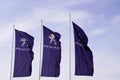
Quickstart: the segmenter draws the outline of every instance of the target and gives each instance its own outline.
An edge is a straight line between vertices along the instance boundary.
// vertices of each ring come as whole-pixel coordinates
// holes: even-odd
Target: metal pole
[[[70,52],[69,57],[69,66],[70,64],[69,69],[69,80],[71,80],[71,14],[69,14],[69,29],[70,27],[69,32],[69,54]]]
[[[14,45],[14,35],[15,37],[14,33],[15,29],[15,25],[13,25],[13,29],[12,40],[12,50],[11,57],[11,61],[10,74],[10,80],[12,80],[12,75],[13,77],[12,73],[13,69],[12,71],[13,65],[13,57],[14,49],[13,51]]]
[[[43,29],[42,31],[43,25],[43,20],[41,20],[41,25],[40,32],[41,30],[40,41],[40,55],[39,60],[40,58],[39,63],[39,80],[41,80],[41,67],[42,69],[41,61],[41,57],[42,53],[41,55],[42,51],[41,53],[42,49],[42,35]]]

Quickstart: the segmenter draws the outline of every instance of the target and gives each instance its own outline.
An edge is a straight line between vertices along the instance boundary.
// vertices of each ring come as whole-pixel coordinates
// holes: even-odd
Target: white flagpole
[[[69,14],[69,29],[70,27],[69,32],[69,80],[71,80],[71,14]]]
[[[40,32],[41,30],[40,41],[40,51],[39,64],[39,80],[41,80],[41,67],[42,69],[41,61],[42,49],[42,38],[43,26],[43,20],[41,20],[41,26],[40,30],[41,28]]]
[[[12,80],[13,75],[12,71],[13,71],[12,67],[13,69],[13,57],[14,49],[13,51],[14,45],[14,44],[15,32],[14,34],[15,30],[15,25],[13,25],[13,29],[12,38],[12,50],[11,57],[11,61],[10,74],[10,80]]]

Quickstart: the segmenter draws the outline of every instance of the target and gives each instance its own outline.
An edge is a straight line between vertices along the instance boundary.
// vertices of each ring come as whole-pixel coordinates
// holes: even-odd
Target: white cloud
[[[114,27],[118,27],[120,22],[120,14],[118,15],[117,15],[114,17],[113,18],[111,22],[111,23],[113,26]]]
[[[89,12],[83,11],[73,11],[75,12],[71,12],[72,19],[76,21],[79,21],[79,23],[82,23],[86,21],[87,22],[91,22],[92,17],[93,16],[88,13]]]
[[[1,27],[0,30],[0,38],[1,38],[0,42],[0,46],[4,45],[4,43],[10,39],[13,39],[9,37],[11,37],[12,30],[12,26],[10,27],[11,26],[7,27]],[[6,26],[8,25],[4,25],[2,26]]]
[[[99,36],[104,35],[108,32],[104,29],[100,29],[102,28],[98,29],[97,29],[91,32],[90,34],[93,36]]]
[[[67,6],[77,5],[80,4],[78,5],[82,4],[87,3],[92,3],[96,0],[68,0],[66,3]]]

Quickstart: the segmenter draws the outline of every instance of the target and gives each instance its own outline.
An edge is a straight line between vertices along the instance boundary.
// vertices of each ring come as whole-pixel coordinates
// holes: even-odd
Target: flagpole
[[[69,32],[69,54],[70,52],[69,57],[69,66],[70,64],[69,69],[69,80],[71,80],[71,14],[69,14],[69,29],[70,27]]]
[[[10,74],[10,80],[12,80],[12,74],[13,62],[13,57],[14,49],[13,51],[14,43],[14,37],[15,25],[13,25],[13,29],[12,38],[12,48],[11,57],[11,61]]]
[[[41,67],[42,69],[41,65],[42,67],[41,63],[41,59],[42,51],[41,53],[42,49],[42,32],[43,24],[43,20],[41,20],[41,28],[40,32],[41,30],[40,41],[40,55],[39,60],[40,58],[39,63],[39,80],[41,80]]]

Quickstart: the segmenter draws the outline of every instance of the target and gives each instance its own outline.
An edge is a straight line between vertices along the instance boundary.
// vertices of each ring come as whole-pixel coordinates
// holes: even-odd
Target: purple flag
[[[58,77],[60,73],[60,68],[61,54],[61,42],[59,41],[60,37],[60,34],[56,32],[51,31],[51,30],[44,26],[43,27],[44,36],[43,49],[43,58],[42,65],[41,76],[52,77]]]
[[[93,62],[93,57],[92,52],[88,46],[87,47],[88,41],[88,40],[87,36],[83,30],[77,25],[73,22],[74,35],[75,43],[75,75],[80,75],[89,76],[93,76],[94,69]]]
[[[34,42],[34,37],[31,36],[25,32],[20,31],[16,30],[15,31],[15,55],[14,68],[14,72],[13,77],[21,77],[30,76],[32,71],[32,62],[34,54],[32,50]]]

